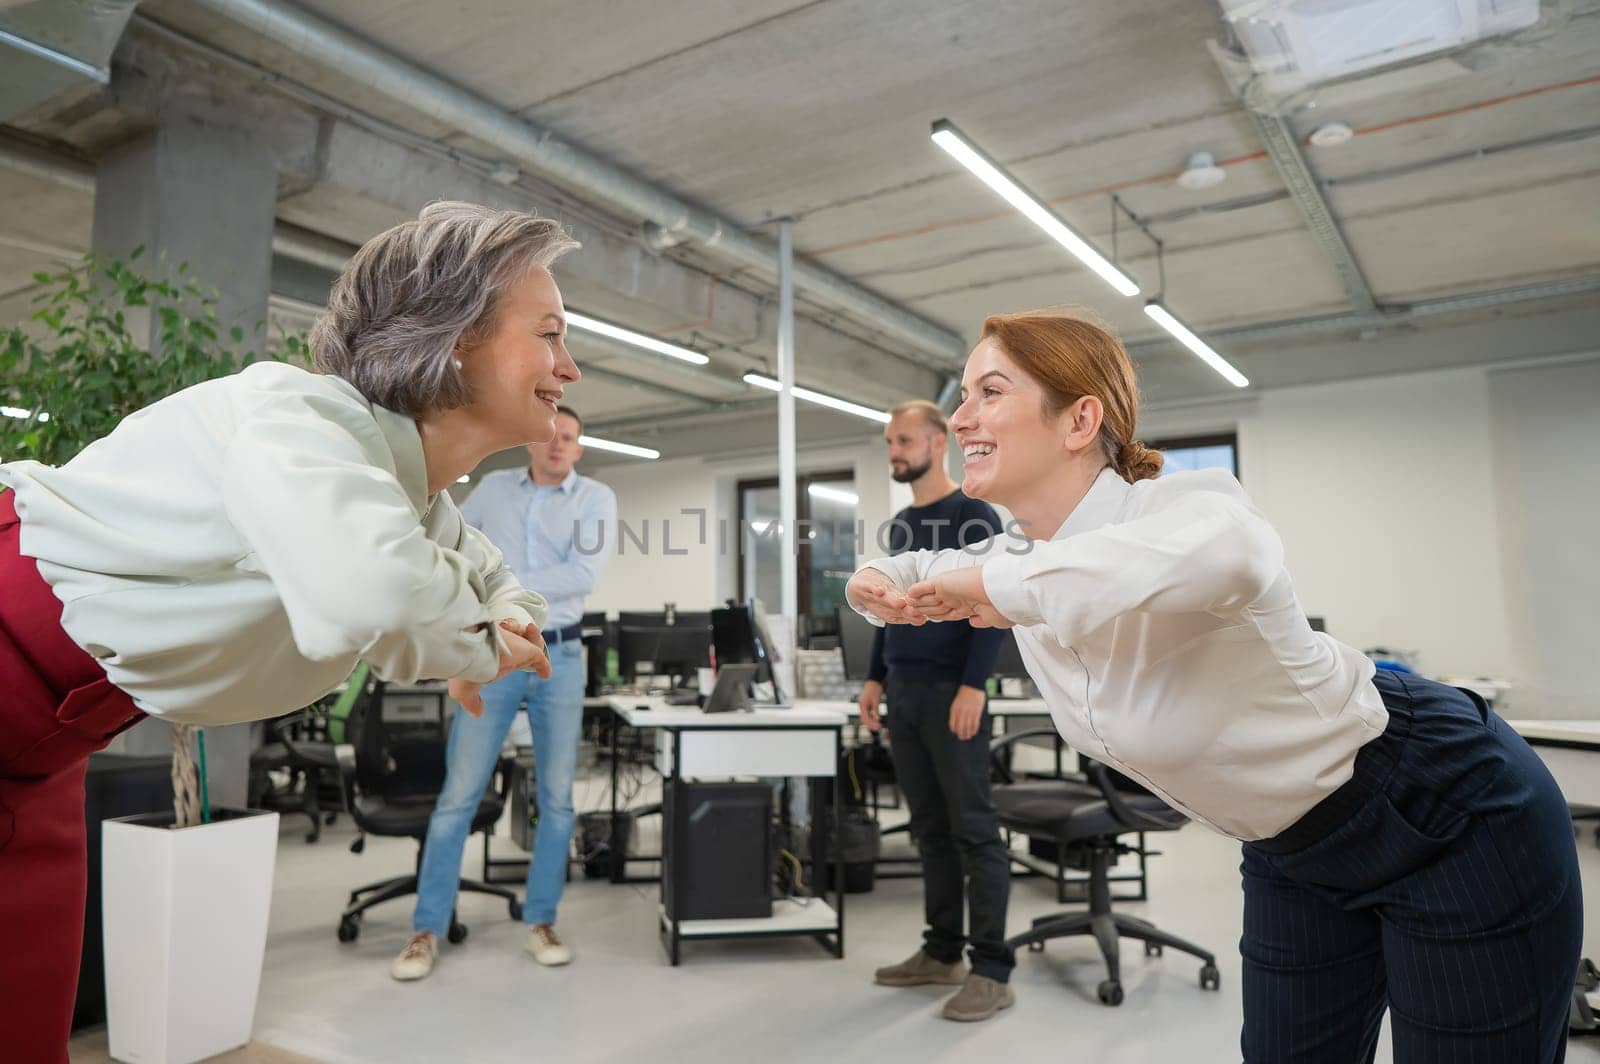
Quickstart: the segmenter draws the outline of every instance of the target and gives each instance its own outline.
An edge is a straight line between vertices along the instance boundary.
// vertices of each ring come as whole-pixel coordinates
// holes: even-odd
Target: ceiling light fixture
[[[0,406],[0,415],[10,418],[21,420],[25,420],[35,417],[35,412],[27,409],[8,406]],[[47,422],[51,419],[49,413],[41,411],[36,417],[41,422]]]
[[[867,419],[882,424],[887,424],[891,419],[888,413],[796,385],[792,390],[795,397],[811,403]],[[746,383],[774,392],[782,390],[779,381],[771,377],[751,372],[744,374],[742,379]]]
[[[1213,155],[1208,152],[1199,152],[1191,155],[1186,168],[1177,178],[1177,184],[1185,190],[1198,191],[1211,188],[1223,182],[1227,176],[1227,171],[1215,163]]]
[[[1354,132],[1348,124],[1336,121],[1323,124],[1312,131],[1308,138],[1311,144],[1318,147],[1336,147],[1349,142],[1354,137]]]
[[[578,441],[581,446],[649,460],[656,460],[660,458],[661,452],[655,449],[623,443],[581,434]]]
[[[663,341],[645,334],[568,310],[566,314],[567,325],[600,335],[655,353],[696,365],[706,365],[710,361],[708,357],[691,349]]]
[[[1161,326],[1171,335],[1214,370],[1237,388],[1249,386],[1249,380],[1191,330],[1173,315],[1159,302],[1153,300],[1145,303],[1144,312]]]
[[[1027,191],[948,120],[941,119],[933,123],[931,136],[933,141],[1109,284],[1121,295],[1130,297],[1139,294],[1138,285],[1036,197]]]
[[[816,483],[808,485],[808,494],[817,498],[849,505],[859,505],[859,497],[856,493]]]

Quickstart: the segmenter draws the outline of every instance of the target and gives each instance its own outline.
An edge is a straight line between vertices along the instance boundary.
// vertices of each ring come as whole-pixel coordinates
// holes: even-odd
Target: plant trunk
[[[173,724],[173,756],[171,773],[174,795],[175,826],[179,828],[200,824],[202,820],[199,777],[195,757],[195,738],[198,729],[194,725],[182,724]]]

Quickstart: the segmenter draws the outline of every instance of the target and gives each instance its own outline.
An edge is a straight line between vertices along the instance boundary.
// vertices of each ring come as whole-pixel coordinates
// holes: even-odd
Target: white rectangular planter
[[[105,971],[110,1055],[125,1064],[190,1064],[249,1042],[264,954],[278,832],[277,813],[219,809],[212,823],[176,830],[169,827],[171,815],[144,815],[103,822],[103,894]]]

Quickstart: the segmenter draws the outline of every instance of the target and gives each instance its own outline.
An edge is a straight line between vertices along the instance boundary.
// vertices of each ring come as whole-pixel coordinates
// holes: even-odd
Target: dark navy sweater
[[[874,640],[869,678],[881,683],[890,668],[922,678],[959,680],[962,684],[983,690],[993,669],[1005,632],[999,629],[973,628],[967,621],[924,624],[920,626],[892,625],[878,630]],[[891,555],[925,549],[944,549],[975,544],[1003,531],[997,512],[985,502],[968,497],[960,489],[925,507],[908,506],[896,515],[890,531]]]

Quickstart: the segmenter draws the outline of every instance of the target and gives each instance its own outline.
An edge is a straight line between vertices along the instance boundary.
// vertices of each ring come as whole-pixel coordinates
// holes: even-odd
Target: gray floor
[[[1018,1005],[988,1023],[960,1026],[937,1017],[942,994],[934,988],[892,990],[871,985],[871,969],[906,956],[920,942],[920,884],[915,880],[879,881],[875,892],[848,897],[845,959],[837,961],[809,939],[690,944],[681,968],[670,968],[655,934],[656,889],[573,880],[558,925],[577,955],[568,969],[542,969],[521,953],[522,934],[499,902],[467,896],[460,914],[472,931],[465,944],[446,947],[433,977],[410,985],[391,981],[387,963],[409,934],[409,903],[395,901],[370,912],[358,943],[342,946],[334,937],[337,916],[350,887],[411,868],[415,849],[409,842],[369,839],[364,855],[349,854],[350,829],[342,822],[313,846],[301,842],[302,822],[286,821],[280,845],[271,926],[255,1038],[332,1064],[366,1062],[689,1061],[913,1061],[1068,1058],[1109,1064],[1238,1060],[1240,899],[1236,845],[1194,826],[1159,839],[1164,855],[1152,860],[1152,901],[1128,908],[1215,951],[1222,976],[1220,993],[1198,988],[1198,962],[1173,952],[1147,961],[1137,948],[1124,950],[1126,1002],[1115,1010],[1096,1003],[1095,986],[1103,976],[1098,953],[1088,939],[1052,943],[1045,953],[1023,953],[1014,980]],[[1013,930],[1058,907],[1047,881],[1015,879],[1009,921]],[[1600,885],[1600,853],[1585,836],[1581,849],[1588,883]],[[1600,1061],[1600,1039],[1593,1047],[1575,1042],[1568,1060]],[[476,839],[464,869],[475,877],[481,870]],[[1391,1060],[1386,1032],[1378,1060]]]

